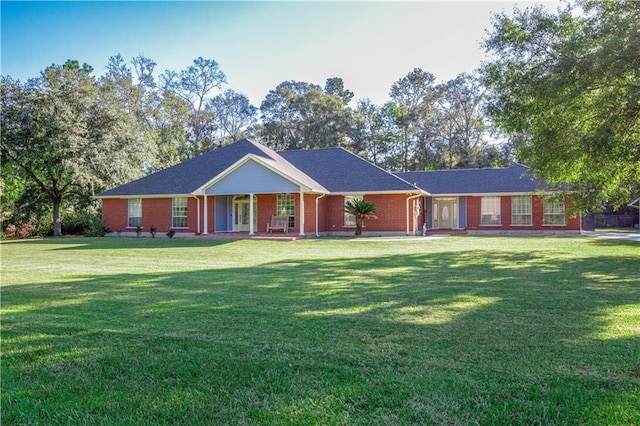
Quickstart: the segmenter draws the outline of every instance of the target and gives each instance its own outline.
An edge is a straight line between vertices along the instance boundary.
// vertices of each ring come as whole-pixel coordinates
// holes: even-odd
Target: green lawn
[[[439,239],[327,239],[286,242],[266,241],[218,241],[163,239],[60,239],[4,242],[0,245],[2,260],[2,424],[367,424],[638,424],[640,420],[640,244],[635,242],[564,237],[507,238],[462,236]]]

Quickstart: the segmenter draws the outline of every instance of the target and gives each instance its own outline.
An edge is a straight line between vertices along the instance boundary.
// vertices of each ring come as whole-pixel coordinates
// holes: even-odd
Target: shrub
[[[34,236],[35,234],[35,219],[31,218],[28,222],[22,224],[18,232],[18,237],[21,238],[30,238]]]
[[[87,229],[85,229],[84,235],[91,237],[103,237],[112,231],[102,223],[99,218],[95,218],[97,219],[92,220]]]
[[[69,235],[104,236],[105,232],[100,213],[96,211],[80,210],[82,211],[65,212],[61,219],[62,234]]]
[[[17,237],[17,229],[16,225],[12,224],[9,224],[6,228],[4,232],[5,236],[8,238],[13,238]]]

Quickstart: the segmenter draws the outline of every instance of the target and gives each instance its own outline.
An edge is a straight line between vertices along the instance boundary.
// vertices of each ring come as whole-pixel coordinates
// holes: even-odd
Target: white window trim
[[[482,196],[480,201],[481,205],[481,211],[480,226],[493,227],[498,227],[502,226],[501,202],[502,200],[500,196]],[[482,200],[486,198],[497,198],[498,200],[498,216],[499,218],[498,223],[494,223],[488,224],[483,223],[483,218],[485,215],[483,211],[482,210]]]
[[[138,226],[142,227],[142,199],[140,198],[130,198],[127,202],[127,224],[126,228],[129,229],[136,229],[139,227]],[[130,216],[130,203],[133,201],[137,201],[139,204],[139,216]],[[140,225],[137,226],[130,226],[130,220],[133,218],[137,218],[139,217],[140,219]]]
[[[551,201],[543,199],[543,208],[542,227],[567,227],[566,208],[566,204],[564,198],[559,202]],[[562,223],[552,224],[545,223],[546,216],[559,216],[559,213],[546,213],[546,207],[547,203],[554,205],[562,206],[562,213],[563,221]]]
[[[295,228],[295,220],[296,216],[295,211],[295,195],[288,193],[284,193],[280,194],[277,194],[276,199],[276,216],[282,215],[282,212],[279,208],[280,202],[279,204],[280,197],[290,197],[291,201],[291,208],[292,212],[291,214],[287,213],[286,215],[289,216],[289,222],[288,224],[290,229]]]
[[[533,197],[529,195],[517,195],[511,197],[511,226],[518,227],[533,227]],[[517,216],[529,216],[530,223],[526,224],[518,224],[514,223],[514,203],[513,204],[514,199],[520,197],[529,197],[529,214],[515,214]]]
[[[189,229],[188,222],[188,198],[186,197],[175,197],[173,198],[172,199],[172,223],[170,228],[173,229]],[[180,199],[185,200],[185,205],[186,211],[184,216],[175,216],[175,207],[174,205],[176,200],[177,200]],[[185,218],[186,226],[174,226],[174,219],[177,218]]]

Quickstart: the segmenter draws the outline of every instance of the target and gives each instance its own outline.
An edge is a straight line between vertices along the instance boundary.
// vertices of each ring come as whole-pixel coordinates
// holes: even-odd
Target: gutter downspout
[[[583,235],[583,218],[582,211],[580,211],[579,214],[578,219],[579,217],[579,229],[580,235]]]
[[[327,195],[326,193],[316,198],[315,203],[315,233],[316,237],[319,237],[319,222],[318,203],[319,199],[323,198]]]
[[[410,234],[410,221],[409,208],[409,204],[410,200],[423,196],[424,195],[420,193],[418,194],[413,196],[409,196],[406,200],[406,235],[409,236]],[[414,235],[415,233],[415,228],[414,230]]]

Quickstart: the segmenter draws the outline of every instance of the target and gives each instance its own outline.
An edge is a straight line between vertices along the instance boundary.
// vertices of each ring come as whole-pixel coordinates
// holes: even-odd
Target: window
[[[142,201],[139,197],[135,199],[128,199],[128,218],[127,227],[131,228],[135,228],[142,225]]]
[[[550,199],[545,199],[543,202],[543,225],[565,225],[565,205],[564,200]]]
[[[512,200],[512,212],[511,225],[532,225],[532,200],[531,196],[513,196],[511,200]]]
[[[295,206],[294,195],[290,194],[279,194],[277,197],[277,208],[276,215],[285,216],[289,216],[288,228],[293,228],[295,225]]]
[[[187,198],[181,197],[179,198],[173,198],[172,207],[172,228],[187,228]]]
[[[343,226],[346,227],[355,227],[356,225],[356,220],[355,215],[345,212],[344,213],[344,222]],[[358,197],[352,196],[345,196],[343,206],[348,202]]]
[[[481,225],[501,225],[500,210],[500,196],[487,196],[481,198]]]

